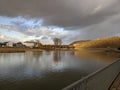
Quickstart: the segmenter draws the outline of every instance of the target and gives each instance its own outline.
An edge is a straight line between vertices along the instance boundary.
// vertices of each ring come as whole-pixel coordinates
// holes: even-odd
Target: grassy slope
[[[74,44],[86,42],[91,41],[89,40],[81,40],[79,41],[75,41],[70,44],[70,45],[74,45]]]
[[[108,48],[106,47],[116,48],[120,47],[120,37],[109,37],[107,38],[102,38],[89,41],[80,43],[78,42],[79,43],[75,43],[72,45],[76,47],[74,48]]]
[[[19,52],[32,51],[41,51],[41,49],[37,49],[36,47],[36,49],[26,48],[9,48],[5,47],[7,48],[0,48],[0,53],[12,53]]]

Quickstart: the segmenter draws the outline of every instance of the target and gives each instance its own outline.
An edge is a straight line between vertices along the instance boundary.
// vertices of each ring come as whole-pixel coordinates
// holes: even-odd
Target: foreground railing
[[[108,89],[116,77],[120,71],[120,59],[107,66],[101,69],[96,72],[95,72],[90,75],[89,75],[86,77],[80,80],[79,80],[63,89],[61,90],[108,90]]]

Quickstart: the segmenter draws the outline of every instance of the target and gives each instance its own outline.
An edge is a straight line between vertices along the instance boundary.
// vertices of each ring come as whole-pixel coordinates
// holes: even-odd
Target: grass
[[[7,48],[0,48],[0,53],[15,53],[20,52],[33,51],[42,51],[39,49],[35,48],[31,49],[33,48],[11,48],[5,47]]]
[[[120,46],[120,37],[108,37],[106,38],[101,38],[93,40],[92,40],[85,42],[80,43],[78,42],[73,45],[76,49],[85,48],[119,48]]]

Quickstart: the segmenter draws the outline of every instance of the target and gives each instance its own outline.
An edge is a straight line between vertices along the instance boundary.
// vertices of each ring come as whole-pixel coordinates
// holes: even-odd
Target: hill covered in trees
[[[120,37],[104,37],[106,38],[101,38],[93,40],[88,40],[83,42],[79,41],[81,42],[77,41],[72,43],[72,45],[76,48],[74,49],[85,48],[120,48]]]

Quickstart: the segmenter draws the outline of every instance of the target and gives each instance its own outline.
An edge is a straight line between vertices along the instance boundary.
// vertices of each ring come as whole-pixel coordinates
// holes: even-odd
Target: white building
[[[6,47],[13,47],[13,42],[6,42],[5,41]]]
[[[38,43],[33,41],[27,41],[23,43],[24,45],[30,48],[38,47]]]

